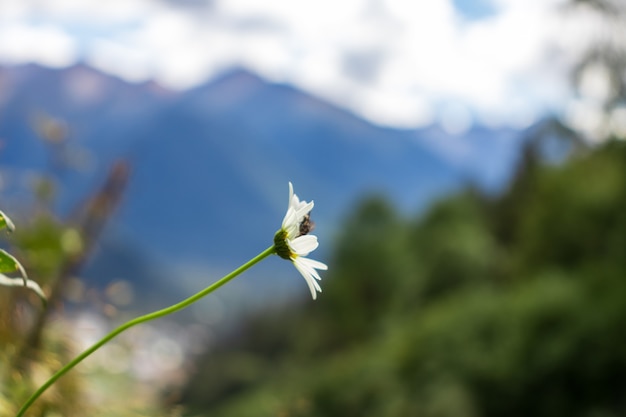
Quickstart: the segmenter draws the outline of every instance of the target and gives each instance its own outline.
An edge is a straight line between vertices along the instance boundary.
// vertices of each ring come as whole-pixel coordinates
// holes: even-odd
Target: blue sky
[[[0,5],[0,65],[33,62],[53,67],[62,67],[82,62],[131,82],[153,79],[169,88],[186,90],[207,81],[233,65],[249,68],[270,81],[289,83],[349,110],[379,125],[407,128],[420,127],[437,121],[452,133],[460,133],[476,122],[488,125],[526,127],[547,111],[558,111],[569,98],[567,71],[574,56],[553,53],[567,45],[557,8],[563,0],[444,0],[430,1],[408,0],[192,0],[187,1],[127,0],[1,0]]]

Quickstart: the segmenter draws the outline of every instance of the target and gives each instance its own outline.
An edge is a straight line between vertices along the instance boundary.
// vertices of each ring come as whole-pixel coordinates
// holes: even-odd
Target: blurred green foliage
[[[442,201],[425,215],[415,219],[402,218],[386,200],[374,197],[359,204],[344,224],[318,301],[292,305],[249,318],[241,331],[214,348],[198,364],[197,373],[183,393],[182,402],[192,415],[233,416],[451,416],[618,416],[626,411],[626,210],[626,142],[612,141],[592,151],[579,152],[561,165],[539,163],[536,154],[524,160],[509,192],[492,200],[470,190]]]
[[[6,417],[14,416],[19,408],[33,391],[49,377],[53,372],[74,355],[73,347],[63,332],[53,331],[49,317],[53,309],[41,305],[32,292],[20,287],[6,288],[2,287],[0,291],[0,341],[2,347],[0,357],[0,416]],[[19,225],[11,238],[11,243],[15,245],[14,251],[22,261],[30,276],[47,291],[60,279],[65,263],[72,254],[67,252],[61,244],[63,234],[71,229],[49,215],[40,214],[29,224]],[[84,409],[80,379],[75,374],[62,380],[33,407],[30,416],[62,415],[80,415],[80,410]]]
[[[69,169],[65,157],[70,148],[64,123],[39,115],[37,126],[43,140],[50,145],[50,168],[39,174],[32,184],[34,204],[25,206],[14,219],[17,226],[12,234],[3,242],[23,265],[31,279],[40,284],[50,302],[43,306],[35,293],[24,288],[0,286],[0,417],[13,417],[30,396],[59,369],[81,352],[81,344],[76,335],[76,324],[65,311],[67,298],[88,304],[94,313],[113,306],[98,302],[98,294],[89,297],[84,285],[79,285],[81,268],[99,237],[100,232],[121,197],[128,174],[128,166],[122,161],[114,164],[103,185],[91,193],[69,218],[62,219],[55,215],[52,208],[56,199],[59,173]],[[138,388],[137,378],[127,372],[117,372],[80,366],[61,378],[38,399],[25,414],[30,417],[137,416],[178,416],[177,409],[164,411],[161,401],[154,401],[155,392]],[[16,268],[5,256],[2,271],[11,271]],[[109,309],[108,318],[116,312],[114,307]],[[0,226],[7,225],[6,221],[0,221]]]

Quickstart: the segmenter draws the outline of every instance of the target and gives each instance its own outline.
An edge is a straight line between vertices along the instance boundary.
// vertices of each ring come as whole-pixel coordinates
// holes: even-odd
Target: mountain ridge
[[[353,203],[366,192],[382,192],[407,211],[421,210],[438,197],[471,183],[492,190],[504,185],[512,170],[520,131],[475,129],[465,137],[450,138],[435,128],[404,130],[376,126],[343,109],[288,85],[270,83],[244,69],[234,69],[206,84],[187,91],[168,91],[153,83],[129,84],[82,65],[61,69],[48,69],[35,66],[0,68],[0,84],[13,86],[0,95],[0,138],[5,138],[0,154],[0,168],[4,171],[50,171],[48,154],[52,148],[39,138],[32,124],[32,114],[37,111],[68,126],[68,147],[81,148],[88,157],[83,171],[54,172],[61,184],[59,211],[65,214],[101,182],[108,166],[118,159],[126,159],[132,172],[125,197],[105,233],[104,239],[122,239],[143,249],[152,260],[205,263],[220,268],[240,260],[239,253],[251,254],[267,245],[280,222],[286,205],[287,181],[292,181],[301,197],[316,200],[315,216],[321,241],[330,243],[334,231]],[[464,145],[477,160],[450,163],[433,144],[445,141]],[[502,160],[495,169],[488,160]],[[107,280],[93,271],[96,280]]]

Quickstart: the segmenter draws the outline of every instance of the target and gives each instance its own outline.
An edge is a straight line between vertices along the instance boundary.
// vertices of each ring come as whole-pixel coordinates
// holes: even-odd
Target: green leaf
[[[19,272],[22,276],[23,285],[26,286],[28,279],[26,272],[21,264],[11,255],[4,250],[0,249],[0,274],[10,273],[15,272]]]
[[[47,303],[47,299],[42,289],[36,282],[29,279],[25,280],[21,278],[16,278],[8,277],[4,274],[0,274],[0,285],[18,287],[25,287],[30,289],[38,295],[42,301],[45,307]]]
[[[15,226],[11,220],[4,212],[0,211],[0,229],[4,228],[6,227],[8,232],[12,232],[15,230]]]

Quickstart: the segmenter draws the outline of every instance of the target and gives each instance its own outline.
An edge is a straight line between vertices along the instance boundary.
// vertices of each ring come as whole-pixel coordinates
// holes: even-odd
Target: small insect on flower
[[[310,216],[310,212],[304,216],[304,218],[302,221],[299,226],[299,234],[300,236],[310,234],[308,233],[312,232],[315,227],[315,223],[311,220]]]
[[[321,262],[305,257],[318,247],[317,237],[309,234],[314,229],[314,224],[310,218],[310,213],[314,206],[313,202],[300,201],[296,194],[294,194],[292,184],[289,182],[289,202],[287,212],[283,220],[281,229],[277,232],[274,238],[274,245],[276,253],[281,257],[291,261],[304,278],[311,292],[312,298],[316,299],[317,292],[322,291],[317,281],[322,280],[317,270],[327,270],[327,265]]]

